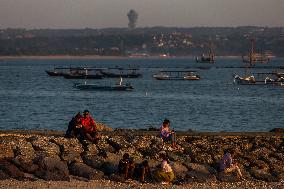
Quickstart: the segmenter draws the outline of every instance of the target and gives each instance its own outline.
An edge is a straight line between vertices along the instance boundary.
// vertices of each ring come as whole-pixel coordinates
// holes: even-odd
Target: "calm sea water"
[[[283,113],[284,105],[284,88],[268,86],[240,86],[233,83],[232,73],[244,73],[244,69],[236,68],[224,68],[224,66],[244,66],[239,59],[218,59],[216,64],[207,70],[197,70],[202,78],[200,81],[159,81],[152,78],[153,74],[166,69],[187,69],[202,65],[195,63],[191,58],[174,58],[172,59],[148,59],[106,60],[12,60],[0,61],[0,115],[0,129],[42,129],[65,130],[70,119],[78,112],[88,109],[96,120],[115,128],[147,128],[151,126],[158,127],[164,118],[171,119],[171,127],[177,130],[186,130],[191,129],[199,131],[267,131],[276,127],[283,127],[284,121]],[[69,80],[59,77],[49,77],[44,70],[52,70],[54,65],[63,66],[86,66],[109,67],[120,66],[125,67],[129,66],[138,67],[143,74],[143,78],[124,80],[132,83],[135,88],[133,92],[101,91],[81,91],[74,88],[73,84],[78,81]],[[117,83],[117,79],[105,79],[101,80],[89,80],[88,83],[109,84]],[[268,65],[279,66],[283,65],[284,59],[275,59]],[[250,69],[251,72],[271,71],[271,69]]]

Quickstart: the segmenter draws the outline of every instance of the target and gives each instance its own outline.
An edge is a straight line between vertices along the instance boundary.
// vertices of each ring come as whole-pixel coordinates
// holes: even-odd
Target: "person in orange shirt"
[[[84,110],[83,115],[82,119],[81,117],[82,133],[83,131],[82,136],[85,140],[87,140],[91,142],[97,142],[100,138],[100,136],[97,130],[97,126],[95,121],[94,120],[91,116],[88,110]]]

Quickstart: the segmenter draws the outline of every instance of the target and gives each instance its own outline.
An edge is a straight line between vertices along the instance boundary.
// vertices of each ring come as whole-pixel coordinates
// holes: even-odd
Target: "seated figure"
[[[68,138],[77,138],[80,133],[80,128],[82,127],[81,123],[81,119],[82,117],[79,111],[72,119],[69,123],[68,126],[68,128],[65,134],[65,137]]]
[[[126,153],[122,156],[124,157],[119,161],[118,168],[118,172],[119,174],[123,174],[125,179],[131,178],[133,176],[133,172],[135,167],[133,160],[129,155],[130,154]]]
[[[160,129],[160,135],[162,138],[164,143],[165,142],[169,142],[167,141],[171,142],[173,147],[176,147],[176,141],[175,132],[172,130],[170,130],[170,121],[167,119],[166,118],[163,122],[163,123]]]
[[[236,173],[239,178],[242,179],[242,174],[239,167],[236,162],[233,161],[233,159],[235,155],[235,151],[233,150],[228,150],[230,151],[226,151],[223,156],[220,162],[219,168],[221,172],[228,173],[232,173],[232,172]]]

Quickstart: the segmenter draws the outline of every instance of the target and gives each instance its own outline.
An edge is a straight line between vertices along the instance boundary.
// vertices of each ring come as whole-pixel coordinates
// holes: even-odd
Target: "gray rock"
[[[69,165],[69,170],[71,174],[77,176],[87,178],[89,180],[96,180],[101,179],[104,175],[105,174],[101,171],[96,170],[87,165],[86,165],[83,163],[73,163]]]
[[[117,167],[114,163],[110,162],[104,162],[101,166],[100,170],[104,172],[104,174],[109,176],[110,175],[116,172],[117,171]]]
[[[60,161],[59,160],[47,157],[46,157],[39,162],[39,169],[36,173],[36,176],[45,180],[63,181],[63,180],[67,181],[71,180],[69,178],[69,172],[68,167],[66,162]]]
[[[87,165],[95,169],[100,169],[104,161],[104,159],[98,156],[93,155],[89,154],[84,154],[83,157],[83,162]]]

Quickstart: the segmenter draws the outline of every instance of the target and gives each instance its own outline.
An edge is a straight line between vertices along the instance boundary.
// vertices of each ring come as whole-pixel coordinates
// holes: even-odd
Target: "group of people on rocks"
[[[144,183],[146,178],[150,179],[154,179],[161,182],[165,184],[169,183],[173,181],[175,177],[173,169],[169,161],[165,152],[159,153],[161,161],[160,165],[153,171],[150,170],[149,164],[147,160],[142,161],[141,163],[135,164],[134,159],[127,153],[124,154],[118,165],[117,172],[122,175],[126,179],[137,179]],[[80,112],[75,115],[69,123],[65,136],[69,138],[73,137],[77,138],[81,141],[86,140],[95,144],[101,137],[97,129],[97,125],[95,121],[91,116],[89,110],[84,110],[83,114],[82,116]],[[243,180],[243,177],[239,167],[236,162],[234,162],[235,151],[232,149],[224,151],[225,152],[219,164],[218,168],[220,172],[229,173],[236,173],[239,178]],[[173,148],[178,148],[176,142],[176,136],[175,131],[170,129],[170,120],[166,119],[165,118],[159,130],[159,137],[162,137],[163,144],[170,142]]]

